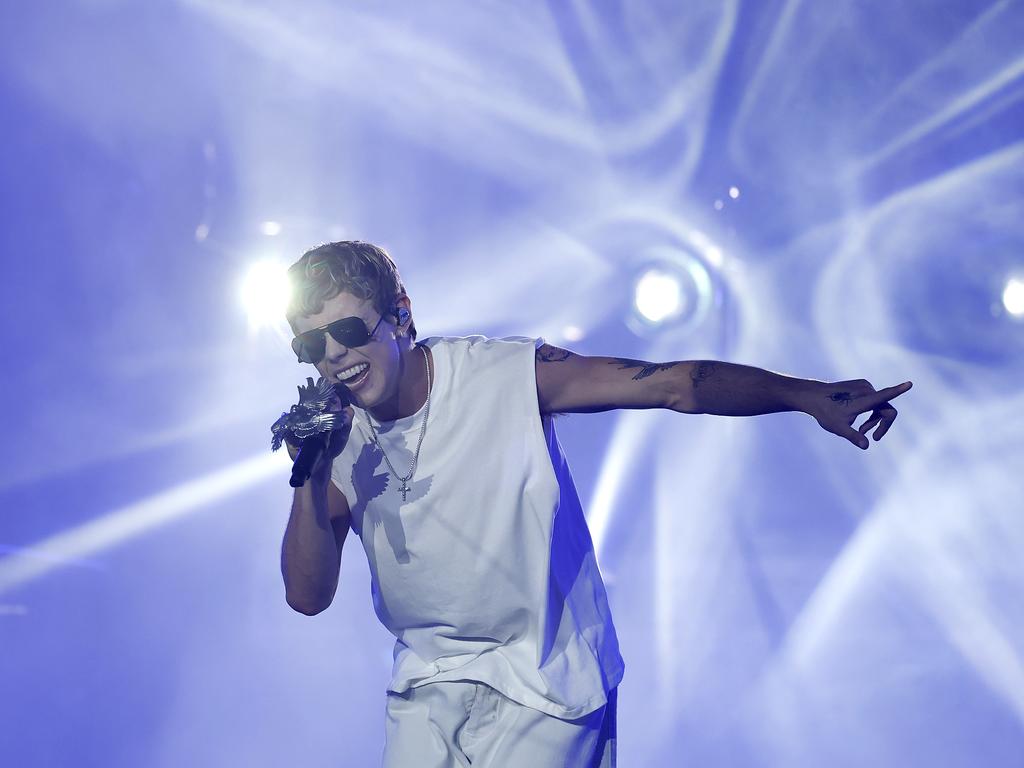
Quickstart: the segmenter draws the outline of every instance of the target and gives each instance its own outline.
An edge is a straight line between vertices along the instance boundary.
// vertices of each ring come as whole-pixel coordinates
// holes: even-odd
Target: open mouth
[[[367,379],[370,368],[369,364],[361,364],[363,370],[361,370],[349,378],[343,379],[336,375],[335,378],[342,384],[351,389],[359,386]]]

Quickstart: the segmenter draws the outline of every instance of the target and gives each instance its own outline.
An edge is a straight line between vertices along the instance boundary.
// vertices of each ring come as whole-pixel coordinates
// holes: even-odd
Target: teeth
[[[365,369],[369,367],[368,364],[359,364],[336,374],[336,377],[340,380],[345,380],[351,378],[355,375],[362,373]]]

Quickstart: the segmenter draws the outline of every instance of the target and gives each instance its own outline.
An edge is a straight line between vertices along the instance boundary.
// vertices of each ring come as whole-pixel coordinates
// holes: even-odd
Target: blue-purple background
[[[302,2],[58,0],[2,4],[0,63],[4,450],[0,473],[0,763],[12,766],[377,766],[393,640],[373,617],[365,556],[350,539],[333,607],[312,619],[286,606],[278,558],[291,495],[286,458],[269,452],[269,426],[311,371],[297,366],[279,329],[252,331],[237,297],[239,281],[257,258],[293,259],[327,239],[362,239],[387,247],[405,278],[420,335],[537,335],[581,353],[658,360],[719,359],[827,381],[866,377],[877,389],[913,379],[891,433],[864,453],[797,412],[742,418],[624,410],[566,417],[555,422],[591,522],[627,667],[619,698],[619,763],[627,767],[1024,766],[1024,393],[1024,326],[1001,306],[1004,285],[1024,270],[1024,13],[1021,2],[839,0],[642,2]],[[638,265],[658,255],[702,273],[686,321],[640,336],[624,322]]]

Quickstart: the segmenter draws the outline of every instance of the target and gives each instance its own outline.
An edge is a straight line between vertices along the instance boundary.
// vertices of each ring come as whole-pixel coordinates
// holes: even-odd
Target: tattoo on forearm
[[[622,366],[622,369],[640,368],[641,370],[631,378],[634,380],[639,380],[650,376],[659,371],[668,370],[678,364],[677,362],[664,363],[660,364],[623,358],[615,358],[613,364],[618,364]]]
[[[853,399],[849,392],[836,392],[829,395],[829,399],[835,402],[841,403],[845,405],[850,403]]]
[[[691,370],[691,378],[694,388],[698,388],[700,384],[710,378],[715,372],[717,366],[714,362],[708,361],[702,361]]]

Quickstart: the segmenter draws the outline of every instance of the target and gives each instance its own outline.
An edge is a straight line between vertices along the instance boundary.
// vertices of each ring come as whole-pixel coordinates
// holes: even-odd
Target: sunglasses
[[[348,347],[358,347],[366,345],[383,319],[382,315],[372,331],[368,331],[365,323],[361,318],[355,317],[344,318],[310,330],[298,335],[292,340],[291,345],[300,363],[316,364],[322,360],[326,351],[326,334],[329,333],[338,343]]]

